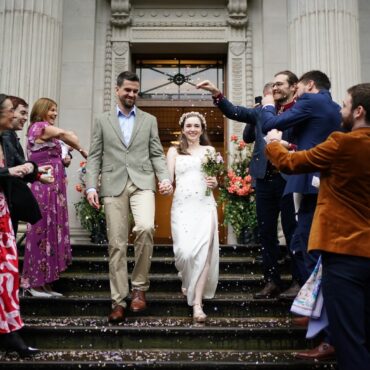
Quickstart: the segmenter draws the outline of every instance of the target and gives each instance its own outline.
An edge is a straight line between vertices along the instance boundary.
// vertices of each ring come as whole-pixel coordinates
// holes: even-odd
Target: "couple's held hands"
[[[213,176],[209,176],[205,177],[207,187],[211,189],[215,189],[218,185],[217,178]]]
[[[34,166],[32,163],[28,162],[21,165],[15,166],[8,169],[9,173],[11,176],[23,178],[25,176],[33,172],[34,170]]]
[[[171,180],[166,179],[158,183],[159,193],[162,195],[168,195],[172,194],[173,190],[173,187],[170,181]]]

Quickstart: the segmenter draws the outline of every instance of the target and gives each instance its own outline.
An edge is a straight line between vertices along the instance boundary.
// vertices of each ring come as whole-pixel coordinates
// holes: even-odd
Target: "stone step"
[[[111,302],[109,293],[100,292],[99,294],[90,292],[78,292],[79,294],[57,298],[47,298],[21,297],[21,313],[26,316],[45,317],[51,316],[55,317],[68,315],[74,317],[106,316],[110,313],[111,307]],[[255,316],[274,317],[287,317],[292,302],[273,299],[254,300],[251,294],[232,293],[224,293],[218,292],[214,299],[204,301],[204,309],[210,317],[216,316],[227,317],[251,317]],[[187,304],[186,299],[179,293],[171,294],[170,293],[147,293],[148,308],[143,312],[137,315],[126,309],[128,317],[145,317],[149,316],[164,317],[171,317],[176,316],[191,317],[192,310]]]
[[[90,274],[78,272],[66,272],[62,274],[60,279],[53,284],[56,290],[67,293],[81,291],[109,291],[109,278],[107,273],[90,273]],[[264,284],[263,275],[251,273],[249,274],[220,274],[217,290],[223,292],[252,292],[260,289]],[[181,284],[180,280],[176,274],[161,274],[149,274],[150,284],[151,291],[158,292],[178,292],[181,288]],[[281,275],[282,281],[287,285],[291,279],[291,275]]]
[[[260,254],[261,247],[257,244],[239,245],[233,245],[220,245],[220,256],[227,256],[246,257]],[[74,257],[81,256],[91,256],[89,257],[98,256],[108,256],[108,246],[105,244],[100,245],[98,244],[74,244],[72,247],[72,253]],[[153,256],[156,257],[164,256],[171,257],[173,256],[173,248],[171,244],[155,244],[153,251]],[[132,244],[129,244],[127,253],[129,257],[134,255],[134,250]],[[23,250],[24,246],[20,246],[19,251],[20,256],[24,255],[23,254]]]
[[[219,267],[222,273],[243,274],[254,273],[259,274],[263,273],[262,261],[258,261],[253,257],[221,257]],[[100,256],[96,257],[74,257],[72,263],[68,268],[69,273],[75,272],[80,273],[96,273],[103,272],[108,273],[108,257]],[[152,257],[150,271],[153,273],[171,273],[176,274],[177,272],[174,262],[174,258],[162,256],[161,257]],[[134,257],[128,257],[128,268],[130,272],[133,270],[134,264]],[[289,271],[289,267],[288,263],[281,263],[281,272],[288,273]],[[22,269],[23,261],[23,257],[19,258],[20,264],[20,269]]]
[[[0,369],[28,370],[35,369],[45,370],[88,369],[93,370],[125,368],[134,370],[149,369],[158,369],[175,370],[179,369],[200,370],[206,369],[219,370],[232,370],[236,369],[263,370],[267,369],[274,370],[335,370],[335,364],[329,360],[320,362],[307,360],[295,360],[293,351],[282,351],[276,350],[272,351],[224,350],[197,350],[152,348],[137,350],[127,349],[109,350],[57,350],[41,353],[33,359],[19,361],[16,355],[3,356],[0,360]]]
[[[206,323],[206,325],[192,324],[190,320],[176,320],[169,319],[153,321],[154,325],[148,320],[143,322],[137,321],[128,326],[124,323],[113,325],[103,321],[100,325],[96,320],[92,326],[90,320],[78,322],[72,325],[57,325],[54,320],[43,325],[28,324],[22,331],[22,336],[29,345],[45,350],[62,349],[89,349],[102,350],[125,349],[162,348],[175,350],[179,348],[193,350],[301,350],[306,348],[308,344],[305,338],[305,332],[302,328],[286,327],[273,323],[256,322],[243,325],[238,319],[233,322],[229,321],[227,325],[221,325],[221,319],[218,326]]]

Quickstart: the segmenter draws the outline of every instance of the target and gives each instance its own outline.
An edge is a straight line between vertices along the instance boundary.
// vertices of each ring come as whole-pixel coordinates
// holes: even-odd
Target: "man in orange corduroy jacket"
[[[270,131],[267,136],[266,156],[280,170],[287,173],[301,173],[317,171],[321,172],[318,200],[309,240],[309,251],[318,250],[322,253],[323,272],[322,283],[324,299],[328,315],[330,329],[340,370],[369,370],[370,362],[370,82],[354,86],[349,89],[341,110],[343,128],[348,132],[335,132],[324,142],[309,150],[291,153],[280,143],[281,133],[276,130]]]

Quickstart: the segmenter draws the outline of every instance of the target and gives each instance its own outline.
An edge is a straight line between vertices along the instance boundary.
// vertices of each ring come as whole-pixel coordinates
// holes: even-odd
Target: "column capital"
[[[126,27],[130,25],[131,23],[131,18],[130,14],[131,8],[130,0],[111,0],[111,23],[113,26],[121,28],[122,27]]]
[[[247,0],[229,0],[228,3],[227,7],[229,14],[229,16],[227,21],[230,26],[235,27],[245,27],[248,21],[247,10]]]

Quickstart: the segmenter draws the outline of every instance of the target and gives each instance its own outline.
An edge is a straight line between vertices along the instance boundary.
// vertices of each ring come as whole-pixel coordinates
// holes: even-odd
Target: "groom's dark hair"
[[[119,74],[117,78],[117,86],[119,87],[123,85],[124,80],[140,82],[140,80],[137,74],[133,72],[129,71],[124,71]]]

